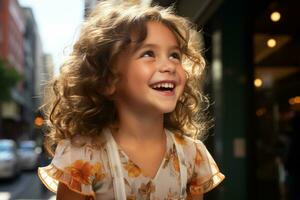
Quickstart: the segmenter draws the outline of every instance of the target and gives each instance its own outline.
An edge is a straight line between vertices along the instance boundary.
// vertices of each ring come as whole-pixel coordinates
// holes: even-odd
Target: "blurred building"
[[[24,66],[23,43],[24,40],[23,35],[25,27],[25,24],[22,13],[22,10],[17,0],[0,0],[0,54],[1,58],[7,61],[10,66],[14,67],[19,74],[22,75],[24,74]],[[26,103],[24,98],[22,94],[24,91],[23,82],[19,82],[19,84],[12,91],[12,100],[7,102],[2,102],[0,106],[2,111],[2,129],[1,137],[10,137],[15,138],[19,134],[19,130],[22,125],[22,111],[24,108]]]
[[[24,98],[26,99],[27,105],[23,112],[25,117],[28,121],[26,123],[26,130],[24,130],[25,134],[22,136],[25,137],[31,138],[35,137],[34,132],[34,121],[35,117],[34,113],[36,112],[37,108],[40,104],[40,96],[39,96],[41,88],[40,89],[41,81],[41,76],[40,74],[44,72],[43,68],[45,67],[43,60],[43,55],[42,46],[38,29],[33,13],[31,8],[23,8],[23,13],[25,21],[24,44],[24,65],[25,69],[24,80]]]
[[[43,58],[44,62],[45,69],[47,72],[47,80],[48,80],[54,76],[54,67],[53,58],[51,54],[44,54]]]
[[[26,21],[26,30],[24,36],[25,40],[24,47],[25,63],[25,67],[27,70],[26,79],[25,77],[26,85],[25,83],[27,95],[26,97],[30,102],[30,109],[28,109],[28,114],[30,117],[30,131],[24,136],[33,139],[37,136],[35,129],[34,131],[35,125],[34,121],[38,112],[38,110],[41,105],[43,101],[44,87],[47,82],[53,77],[53,70],[54,68],[52,56],[44,53],[40,36],[36,22],[31,8],[23,8]]]
[[[40,34],[36,34],[35,43],[35,50],[34,55],[35,63],[36,67],[34,71],[35,81],[34,87],[35,95],[33,98],[34,101],[36,106],[36,109],[40,106],[42,102],[43,90],[44,87],[46,82],[49,80],[49,76],[47,66],[44,65],[44,55],[43,48],[41,40]]]
[[[4,102],[1,102],[2,114],[0,114],[0,118],[2,122],[0,137],[19,139],[23,138],[25,139],[34,138],[34,122],[35,112],[40,105],[41,101],[41,96],[43,84],[49,77],[48,70],[46,66],[45,66],[41,41],[36,22],[31,9],[29,8],[22,8],[19,4],[17,0],[0,0],[0,54],[1,58],[7,61],[9,65],[15,68],[21,76],[21,79],[18,84],[11,92],[12,100]]]
[[[2,0],[0,8],[1,10],[0,14],[1,26],[1,46],[0,50],[2,58],[7,58],[21,73],[23,70],[23,50],[22,52],[23,46],[23,41],[24,21],[22,15],[22,11],[19,4],[17,0]]]

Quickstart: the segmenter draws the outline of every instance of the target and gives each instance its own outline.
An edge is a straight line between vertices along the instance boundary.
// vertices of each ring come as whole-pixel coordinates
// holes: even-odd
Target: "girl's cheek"
[[[186,86],[186,76],[184,76],[181,80],[181,87],[180,96],[183,94]]]
[[[187,80],[187,76],[184,70],[183,73],[181,80],[182,88],[180,94],[180,96],[183,94],[185,89]]]
[[[182,74],[182,81],[181,79],[182,83],[184,89],[187,79],[187,75],[185,71],[183,69],[183,74],[182,72],[183,76]]]

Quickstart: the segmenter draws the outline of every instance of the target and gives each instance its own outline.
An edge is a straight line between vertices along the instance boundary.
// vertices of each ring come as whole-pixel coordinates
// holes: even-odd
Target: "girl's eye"
[[[147,51],[141,54],[143,55],[140,57],[154,57],[155,55],[153,51],[149,50]]]
[[[177,52],[173,52],[175,53],[172,53],[170,57],[171,57],[180,61],[181,59],[181,54]]]

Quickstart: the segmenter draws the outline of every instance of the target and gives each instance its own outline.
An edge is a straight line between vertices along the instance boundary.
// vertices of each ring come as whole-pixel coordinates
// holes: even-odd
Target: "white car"
[[[37,146],[35,141],[31,140],[25,140],[27,141],[23,141],[19,142],[19,146],[18,153],[20,159],[21,167],[22,169],[27,170],[32,170],[37,168],[39,164],[41,152],[41,148]]]
[[[1,139],[0,142],[0,178],[10,178],[14,177],[20,173],[20,169],[18,157],[17,152],[17,146],[15,141],[8,139]]]

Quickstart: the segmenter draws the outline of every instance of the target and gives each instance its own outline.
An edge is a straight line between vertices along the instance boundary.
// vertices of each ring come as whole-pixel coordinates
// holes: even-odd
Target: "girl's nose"
[[[169,60],[170,59],[166,59],[162,61],[161,62],[159,65],[159,71],[162,73],[169,72],[167,73],[172,73],[172,74],[176,72],[176,64]]]

